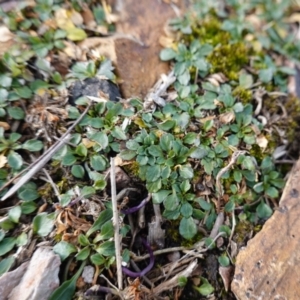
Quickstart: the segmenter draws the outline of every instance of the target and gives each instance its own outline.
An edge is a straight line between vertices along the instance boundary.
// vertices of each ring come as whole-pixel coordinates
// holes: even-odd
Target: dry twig
[[[112,204],[113,216],[114,234],[115,248],[116,260],[117,272],[118,286],[119,290],[123,289],[122,265],[121,250],[121,241],[119,231],[120,231],[119,224],[119,215],[117,205],[117,201],[115,175],[115,167],[114,158],[111,158],[111,168],[110,172],[111,186],[111,194]]]

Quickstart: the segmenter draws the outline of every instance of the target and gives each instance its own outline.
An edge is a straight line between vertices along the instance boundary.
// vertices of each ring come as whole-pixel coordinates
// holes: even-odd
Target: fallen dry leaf
[[[0,168],[3,168],[7,162],[7,160],[6,156],[5,156],[2,154],[0,154]]]
[[[13,39],[14,37],[14,36],[6,26],[2,25],[0,27],[0,42],[6,42]]]
[[[66,31],[71,28],[74,28],[75,26],[70,18],[70,14],[69,13],[66,9],[60,8],[55,13],[55,19],[57,23],[57,26],[61,29],[66,30]]]
[[[88,27],[86,28],[95,28],[97,25],[96,21],[95,21],[93,13],[85,2],[82,6],[82,10],[81,14],[83,19],[83,23]]]
[[[10,129],[10,125],[6,122],[1,121],[0,123],[0,127],[4,128],[4,130],[9,130]]]
[[[261,136],[256,137],[256,142],[259,146],[260,147],[264,149],[266,148],[268,144],[268,140],[267,139],[264,135],[259,135]]]
[[[235,115],[233,111],[229,111],[229,112],[224,113],[219,116],[219,119],[222,124],[228,124],[235,119]]]

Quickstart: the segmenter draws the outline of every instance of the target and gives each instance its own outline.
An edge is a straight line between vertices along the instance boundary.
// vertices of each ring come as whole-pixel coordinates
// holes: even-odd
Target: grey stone
[[[8,272],[0,276],[0,300],[6,300],[11,292],[13,288],[17,286],[21,280],[27,267],[29,263],[30,262],[26,262],[22,264],[16,269],[14,271]]]
[[[58,275],[61,262],[60,257],[54,253],[51,249],[45,248],[38,248],[33,255],[30,261],[27,269],[18,286],[14,288],[7,299],[10,300],[35,300],[48,299],[51,294],[59,285],[59,280]]]

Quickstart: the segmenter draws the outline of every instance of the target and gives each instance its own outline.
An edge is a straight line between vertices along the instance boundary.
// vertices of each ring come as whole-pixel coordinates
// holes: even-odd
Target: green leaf
[[[3,259],[0,263],[0,276],[9,271],[10,269],[14,263],[16,258],[14,256],[10,256],[7,258]]]
[[[27,140],[22,146],[22,148],[32,152],[39,151],[43,148],[43,143],[41,141],[32,139],[33,140]]]
[[[235,205],[234,201],[228,201],[225,206],[224,208],[226,212],[232,212],[234,210],[235,206]]]
[[[80,144],[76,147],[75,152],[78,156],[81,156],[86,157],[87,155],[88,150],[87,149],[85,145],[81,143],[82,144]]]
[[[72,175],[76,177],[77,178],[81,178],[81,180],[84,176],[85,172],[84,168],[80,165],[73,165],[71,169],[71,171]]]
[[[90,136],[91,140],[95,141],[100,145],[102,149],[105,149],[108,145],[109,144],[108,137],[104,132],[98,132]]]
[[[14,223],[8,219],[5,220],[0,223],[1,228],[6,231],[13,229],[15,227],[15,223]]]
[[[177,54],[174,50],[170,48],[165,48],[167,49],[163,49],[160,53],[160,59],[164,61],[167,61],[175,58]]]
[[[86,261],[83,261],[79,269],[74,276],[70,279],[66,281],[59,287],[53,292],[48,300],[56,300],[60,299],[67,300],[71,300],[75,292],[76,287],[76,283],[78,279],[81,274],[83,269],[86,264]]]
[[[271,157],[267,156],[269,157],[265,157],[262,162],[261,164],[261,168],[263,172],[264,173],[265,173],[272,170],[274,166],[274,165],[272,161]]]
[[[87,259],[90,254],[91,249],[90,248],[89,246],[86,247],[80,250],[76,256],[75,256],[78,261]]]
[[[214,289],[212,285],[209,284],[208,280],[203,277],[201,277],[201,279],[202,285],[199,287],[195,287],[196,290],[203,296],[207,296],[213,293]]]
[[[208,249],[213,249],[217,246],[216,245],[214,241],[211,237],[207,237],[206,239],[205,237],[205,244]]]
[[[258,217],[264,219],[269,218],[272,214],[273,213],[271,208],[263,201],[262,200],[258,206],[257,206],[256,210]]]
[[[194,174],[192,167],[188,165],[185,165],[181,166],[179,170],[179,174],[182,178],[189,179],[193,178]]]
[[[279,193],[277,189],[274,187],[271,186],[269,187],[265,190],[266,195],[267,195],[272,198],[277,198],[279,197]]]
[[[84,234],[80,234],[78,237],[78,241],[80,245],[85,247],[86,246],[90,245],[90,243],[88,239]]]
[[[250,88],[253,84],[253,79],[252,75],[244,73],[242,73],[239,77],[239,85],[245,89],[246,89]]]
[[[32,202],[25,202],[21,203],[21,206],[22,214],[29,214],[33,212],[37,209],[37,205],[36,203],[31,201]]]
[[[148,182],[153,182],[159,179],[161,175],[161,170],[160,166],[156,165],[152,166],[149,166],[147,167],[146,176]]]
[[[245,156],[243,160],[242,159],[242,164],[243,168],[252,171],[250,170],[255,170],[255,166],[253,161],[251,157],[249,156]]]
[[[49,84],[46,82],[39,79],[37,79],[30,83],[30,87],[33,92],[39,94],[39,92],[42,92],[49,88]]]
[[[72,253],[78,252],[75,246],[74,245],[69,243],[65,241],[60,241],[60,242],[56,244],[53,248],[54,253],[58,254],[60,256],[61,260],[62,261],[66,259]]]
[[[178,283],[179,287],[183,287],[187,284],[188,280],[187,277],[181,276],[178,278]]]
[[[36,189],[30,187],[25,186],[25,188],[24,188],[19,192],[18,193],[19,198],[23,200],[24,201],[28,202],[33,201],[39,198],[40,196],[37,191]]]
[[[124,150],[118,155],[124,160],[130,160],[134,158],[137,154],[136,151],[130,150]]]
[[[112,218],[112,210],[110,209],[106,209],[100,213],[98,218],[93,225],[88,231],[86,234],[87,238],[88,237],[93,233],[98,230],[100,230],[103,224]]]
[[[66,207],[71,201],[73,197],[71,194],[61,194],[60,197],[60,204],[62,207]]]
[[[163,134],[161,138],[159,143],[162,150],[165,151],[169,151],[171,149],[172,143],[174,139],[174,137],[170,134]]]
[[[43,237],[48,235],[52,230],[54,225],[55,215],[55,213],[48,214],[44,212],[45,213],[41,213],[35,216],[33,220],[33,232],[38,235]]]
[[[11,133],[9,137],[10,142],[16,142],[23,136],[21,134],[17,133],[13,132],[15,133]]]
[[[23,232],[17,237],[16,244],[18,247],[23,246],[25,246],[28,242],[28,237],[26,233],[24,232]]]
[[[152,145],[147,149],[149,153],[149,154],[155,157],[159,157],[159,156],[163,157],[163,152],[161,148],[157,145]]]
[[[98,253],[91,255],[90,258],[91,262],[95,265],[102,265],[104,264],[106,260],[103,256]]]
[[[10,151],[10,152],[7,158],[9,166],[14,169],[17,170],[18,170],[22,167],[23,163],[23,159],[22,159],[21,155],[20,155],[14,151]]]
[[[159,124],[158,123],[158,128],[164,131],[168,131],[174,127],[176,123],[174,120],[167,120],[163,122]]]
[[[37,69],[41,70],[49,74],[52,72],[51,64],[50,63],[47,59],[43,58],[37,58],[36,62],[35,63],[35,67],[36,65]]]
[[[97,235],[93,241],[94,244],[98,243],[100,241],[111,238],[114,236],[114,228],[113,224],[111,220],[110,220],[105,223],[104,224],[101,228],[101,233]]]
[[[202,198],[198,198],[200,199],[198,200],[197,201],[202,209],[207,210],[205,211],[209,211],[212,207],[212,204],[206,201]]]
[[[161,179],[159,179],[153,182],[147,182],[146,186],[149,192],[154,193],[160,190],[162,186],[162,182]]]
[[[200,146],[196,148],[192,148],[190,152],[190,155],[188,155],[192,158],[199,159],[201,159],[206,156],[208,152],[203,146]]]
[[[233,175],[234,180],[239,183],[241,182],[242,178],[242,173],[238,170],[234,170]]]
[[[226,267],[230,265],[230,261],[228,257],[226,255],[222,255],[218,257],[218,260],[221,266]]]
[[[162,181],[164,179],[168,179],[171,173],[171,168],[168,166],[164,166],[166,167],[162,167],[161,174]]]
[[[206,214],[207,213],[205,213],[201,210],[197,209],[193,209],[193,218],[197,219],[198,220],[203,220]]]
[[[187,202],[185,203],[181,206],[181,210],[180,211],[182,215],[186,218],[187,218],[191,217],[193,212],[193,208],[191,204]]]
[[[5,235],[4,229],[3,231],[1,228],[0,233],[0,242],[4,239]]]
[[[0,256],[2,256],[6,254],[7,253],[12,250],[16,243],[16,238],[12,237],[6,237],[8,238],[4,238],[0,243]]]
[[[76,158],[72,153],[68,153],[63,157],[62,162],[62,164],[65,166],[71,166],[75,164],[76,162]]]
[[[12,82],[12,78],[9,75],[11,74],[1,74],[0,77],[0,85],[5,88],[9,88],[11,86]]]
[[[20,98],[29,99],[32,97],[32,92],[30,88],[26,86],[22,86],[24,87],[19,87],[14,89],[14,90],[16,93]]]
[[[9,210],[8,216],[11,221],[15,223],[18,223],[22,212],[20,206],[16,206]]]
[[[255,184],[253,187],[253,188],[256,193],[260,193],[264,191],[264,187],[263,182],[262,182]]]
[[[259,71],[259,78],[263,83],[267,83],[271,81],[273,77],[273,71],[270,67],[269,69],[264,69]]]
[[[191,186],[190,182],[189,180],[185,180],[180,184],[180,188],[183,194],[184,193],[185,193],[190,190]]]
[[[25,116],[25,113],[23,109],[19,107],[8,107],[7,111],[10,117],[17,120],[23,120]]]
[[[166,198],[166,197],[172,193],[170,190],[161,190],[157,192],[152,194],[152,200],[154,204],[159,204],[163,202]]]
[[[187,133],[183,139],[183,142],[186,144],[190,144],[188,145],[194,144],[197,138],[197,134],[193,132],[188,132],[190,133]]]
[[[197,232],[197,228],[194,220],[192,217],[188,217],[188,218],[183,217],[180,222],[179,231],[181,235],[182,236],[186,239],[190,239],[194,237],[195,236]]]
[[[82,196],[87,198],[95,194],[95,192],[96,192],[94,188],[90,186],[84,186],[82,190],[81,189],[81,194]]]
[[[107,167],[107,162],[102,155],[94,155],[93,157],[92,155],[90,162],[93,169],[97,171],[104,171]]]
[[[86,32],[83,29],[75,27],[71,27],[73,28],[68,28],[66,29],[67,33],[67,38],[72,41],[80,41],[84,40],[87,36]]]
[[[115,126],[113,130],[111,131],[111,135],[117,139],[122,140],[127,140],[127,137],[125,133],[119,126]]]
[[[115,254],[115,249],[114,242],[112,241],[107,241],[103,243],[100,246],[95,249],[98,253],[104,256],[114,256]]]

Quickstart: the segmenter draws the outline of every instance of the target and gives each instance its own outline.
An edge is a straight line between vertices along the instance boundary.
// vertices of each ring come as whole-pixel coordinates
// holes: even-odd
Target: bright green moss
[[[197,24],[193,26],[192,27],[193,34],[191,36],[195,39],[200,39],[201,43],[207,43],[213,46],[217,46],[219,44],[228,44],[230,40],[230,33],[222,30],[221,27],[221,23],[218,19],[213,17],[208,17],[210,18],[207,18],[199,24]]]
[[[243,43],[239,42],[238,43],[228,44],[223,44],[216,47],[213,51],[207,58],[208,61],[211,65],[211,73],[216,73],[220,72],[224,74],[229,80],[238,80],[239,72],[243,67],[249,63],[250,52],[248,48]]]
[[[248,90],[240,86],[238,86],[233,90],[232,95],[237,98],[239,102],[243,103],[244,105],[251,102],[252,100],[252,91],[250,90]]]

